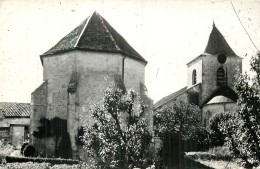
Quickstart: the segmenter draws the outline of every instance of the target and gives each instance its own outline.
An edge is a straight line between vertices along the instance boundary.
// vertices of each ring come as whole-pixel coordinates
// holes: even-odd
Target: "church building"
[[[171,106],[173,102],[182,100],[182,101],[197,105],[201,108],[201,120],[206,128],[209,124],[209,120],[212,115],[218,112],[223,111],[233,111],[237,107],[236,102],[238,98],[237,94],[234,91],[234,86],[236,79],[236,75],[242,72],[242,58],[236,55],[235,53],[228,44],[223,36],[217,28],[213,22],[213,27],[209,37],[208,43],[204,52],[200,55],[194,59],[187,63],[187,86],[163,98],[154,104],[154,110],[159,111],[163,109]]]
[[[82,129],[83,123],[82,119],[90,117],[88,110],[94,103],[102,100],[105,91],[109,84],[113,83],[118,87],[123,86],[127,89],[133,89],[139,94],[146,105],[148,105],[147,116],[150,124],[152,124],[152,100],[148,97],[145,85],[145,67],[147,62],[138,52],[134,50],[120,34],[98,13],[95,12],[85,20],[49,50],[41,55],[40,57],[43,68],[43,83],[31,94],[32,108],[31,122],[30,129],[32,133],[32,142],[34,146],[41,155],[49,157],[58,157],[78,159],[83,153],[82,144],[79,140],[79,136],[83,133]]]

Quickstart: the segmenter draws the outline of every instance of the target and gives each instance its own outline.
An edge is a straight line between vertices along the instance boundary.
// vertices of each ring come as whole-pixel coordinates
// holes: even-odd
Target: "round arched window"
[[[192,85],[195,85],[197,82],[197,76],[195,68],[192,73]]]

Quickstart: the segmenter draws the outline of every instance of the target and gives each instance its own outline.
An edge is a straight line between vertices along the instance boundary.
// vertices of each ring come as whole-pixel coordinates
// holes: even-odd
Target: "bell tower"
[[[242,72],[242,58],[236,55],[235,53],[228,44],[223,36],[217,28],[213,22],[213,27],[209,37],[208,43],[205,50],[203,54],[202,65],[202,101],[202,105],[206,103],[216,96],[224,96],[236,102],[236,97],[234,93],[234,85],[236,81],[236,75]]]
[[[228,44],[223,36],[217,28],[213,21],[213,27],[211,32],[209,38],[205,51],[199,56],[194,59],[187,64],[188,72],[188,78],[187,80],[189,95],[194,95],[194,93],[198,95],[198,100],[200,107],[208,103],[213,97],[218,96],[223,96],[228,98],[235,102],[237,97],[234,91],[234,86],[236,79],[236,75],[242,71],[242,58],[236,55],[235,53]]]

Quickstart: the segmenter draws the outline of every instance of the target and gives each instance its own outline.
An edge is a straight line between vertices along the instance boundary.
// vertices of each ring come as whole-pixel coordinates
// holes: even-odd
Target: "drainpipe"
[[[124,56],[122,60],[122,79],[124,83],[124,70],[125,58],[127,57]]]

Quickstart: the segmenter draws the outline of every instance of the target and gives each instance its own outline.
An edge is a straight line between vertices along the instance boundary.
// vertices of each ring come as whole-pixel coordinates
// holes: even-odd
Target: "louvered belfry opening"
[[[217,84],[218,86],[222,86],[226,85],[226,76],[225,71],[221,66],[219,69],[218,67],[217,74]]]

